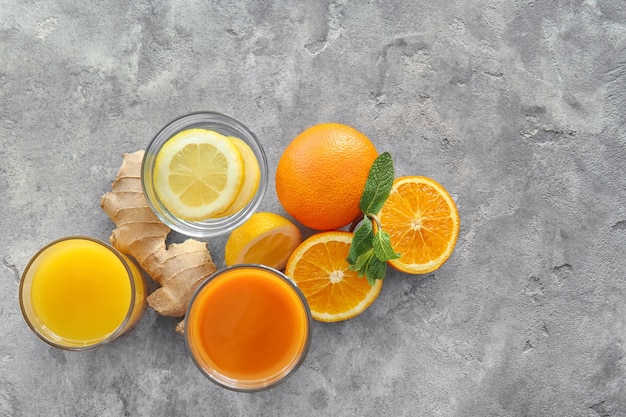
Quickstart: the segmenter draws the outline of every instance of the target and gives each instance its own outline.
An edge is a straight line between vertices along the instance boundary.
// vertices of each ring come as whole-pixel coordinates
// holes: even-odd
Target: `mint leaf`
[[[370,285],[374,285],[377,279],[383,279],[386,274],[387,263],[384,261],[379,260],[375,255],[373,249],[371,249],[360,255],[354,265],[350,265],[349,269],[356,271],[359,277],[365,276]]]
[[[367,266],[372,259],[377,259],[372,248],[360,254],[357,258],[354,264],[349,266],[349,269],[356,271],[359,277],[367,276],[366,275]]]
[[[394,177],[394,171],[392,158],[389,152],[384,152],[378,156],[371,166],[369,173],[360,202],[360,208],[364,214],[377,214],[381,209],[389,195],[393,185]]]
[[[394,175],[393,161],[389,152],[385,152],[378,156],[371,166],[360,201],[360,208],[364,215],[364,219],[354,233],[350,249],[347,258],[350,270],[356,271],[359,277],[366,277],[370,285],[374,285],[377,279],[383,279],[386,274],[388,260],[400,258],[400,254],[396,253],[392,247],[389,234],[384,231],[377,215],[385,203],[393,187]],[[373,221],[376,221],[376,231],[374,231]]]
[[[371,218],[365,217],[356,230],[354,234],[347,260],[350,264],[355,264],[359,255],[366,252],[371,249],[374,236]]]
[[[380,230],[373,238],[372,244],[376,257],[381,261],[385,262],[389,260],[400,258],[400,254],[394,251],[391,244],[390,237],[389,233],[382,230]]]
[[[375,256],[373,256],[369,261],[365,267],[365,274],[371,286],[375,284],[375,280],[384,278],[386,274],[387,266],[387,261],[382,261]]]

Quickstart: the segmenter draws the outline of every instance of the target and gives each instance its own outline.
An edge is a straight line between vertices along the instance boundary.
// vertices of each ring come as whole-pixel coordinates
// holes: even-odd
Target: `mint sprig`
[[[389,152],[384,152],[378,156],[372,165],[360,200],[360,208],[363,213],[364,217],[354,233],[353,239],[347,259],[350,269],[356,271],[360,277],[365,276],[370,284],[374,286],[376,279],[382,279],[386,276],[387,261],[399,258],[400,254],[396,253],[392,247],[389,234],[383,230],[377,215],[388,198],[392,188],[394,179],[394,170],[392,158]],[[376,231],[374,227],[374,221],[376,225]]]

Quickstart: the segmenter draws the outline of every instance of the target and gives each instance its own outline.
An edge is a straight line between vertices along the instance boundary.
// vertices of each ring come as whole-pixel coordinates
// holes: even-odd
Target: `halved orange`
[[[295,282],[303,293],[309,305],[312,316],[315,320],[326,322],[333,322],[345,320],[354,317],[367,309],[378,296],[382,287],[382,280],[376,280],[375,286],[370,285],[365,277],[359,277],[355,271],[349,270],[349,265],[346,259],[352,242],[353,233],[341,231],[331,231],[316,234],[310,237],[300,244],[291,255],[287,263],[285,274]]]
[[[458,237],[460,226],[460,221],[456,204],[448,192],[438,183],[434,180],[423,176],[407,176],[396,179],[389,197],[378,215],[383,229],[390,234],[393,249],[401,254],[400,258],[389,261],[390,265],[399,270],[411,274],[422,274],[431,272],[439,268],[449,257],[453,251]]]

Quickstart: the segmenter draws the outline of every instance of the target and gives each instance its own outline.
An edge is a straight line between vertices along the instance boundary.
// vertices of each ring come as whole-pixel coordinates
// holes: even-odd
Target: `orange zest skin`
[[[276,177],[276,193],[281,204],[288,213],[305,226],[317,230],[331,230],[340,228],[352,222],[360,213],[359,202],[370,168],[378,153],[371,141],[363,134],[351,127],[336,123],[327,123],[313,126],[300,133],[286,148],[277,164]]]

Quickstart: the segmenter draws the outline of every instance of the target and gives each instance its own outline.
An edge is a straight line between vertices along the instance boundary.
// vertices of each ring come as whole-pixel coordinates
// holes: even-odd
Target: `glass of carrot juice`
[[[82,236],[72,236],[51,242],[36,253],[25,269],[20,283],[19,296],[22,313],[27,323],[37,336],[52,346],[67,350],[85,350],[94,348],[112,341],[130,329],[141,317],[145,306],[146,286],[140,271],[131,260],[112,247],[98,240]]]
[[[298,369],[308,352],[310,337],[311,314],[306,300],[296,284],[279,271],[265,266],[244,264],[224,269],[212,275],[200,285],[190,303],[185,320],[185,335],[187,346],[196,365],[207,378],[218,385],[236,391],[252,392],[270,388],[280,383]]]

